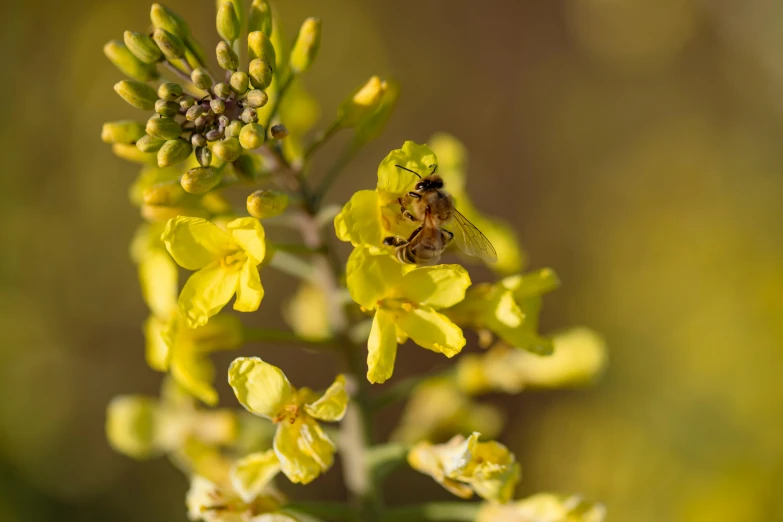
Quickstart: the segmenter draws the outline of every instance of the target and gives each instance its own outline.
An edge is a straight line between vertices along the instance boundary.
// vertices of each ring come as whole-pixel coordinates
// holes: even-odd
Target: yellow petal
[[[274,439],[274,449],[280,461],[282,471],[292,482],[305,484],[309,483],[331,467],[335,450],[335,446],[314,419],[305,416],[298,419],[294,424],[280,423]]]
[[[367,245],[379,247],[383,242],[380,204],[376,191],[362,190],[355,193],[345,205],[340,213],[335,217],[334,224],[337,237],[343,241],[351,242],[354,246]]]
[[[346,382],[345,378],[342,374],[337,376],[334,382],[326,391],[323,395],[314,402],[305,405],[306,412],[313,417],[320,420],[330,422],[338,421],[342,419],[346,411],[349,399],[345,386]]]
[[[233,306],[236,311],[249,312],[256,311],[260,305],[264,295],[264,290],[261,283],[257,266],[253,259],[249,257],[244,263],[241,271],[238,284],[236,288],[237,298]]]
[[[179,328],[179,334],[183,336],[186,342],[194,346],[196,350],[206,353],[217,351],[236,349],[240,347],[244,339],[242,322],[237,316],[226,314],[218,314],[210,319],[206,325],[193,329]]]
[[[367,378],[370,383],[383,383],[392,376],[396,357],[398,342],[397,344],[396,328],[393,315],[384,309],[380,309],[375,313],[368,341],[368,352],[367,363],[368,367]]]
[[[394,289],[394,295],[405,298],[413,302],[438,308],[443,308],[452,306],[465,299],[465,293],[471,282],[468,272],[461,266],[452,264],[418,268],[404,275],[401,280],[398,288]]]
[[[178,300],[179,309],[186,321],[188,327],[193,328],[205,325],[211,316],[216,315],[228,302],[236,291],[240,275],[239,270],[226,269],[218,262],[206,266],[192,274],[184,286]]]
[[[203,218],[179,216],[169,220],[161,237],[171,255],[179,265],[189,270],[197,270],[226,256],[237,248],[227,233]]]
[[[218,394],[212,385],[215,377],[215,369],[213,364],[206,354],[196,350],[191,346],[174,346],[171,357],[171,374],[181,386],[194,396],[206,404],[213,406],[218,403]]]
[[[253,501],[280,471],[280,463],[273,449],[265,452],[252,453],[238,460],[232,465],[230,472],[231,483],[244,502],[249,503]]]
[[[396,166],[397,165],[407,168],[423,176],[429,175],[433,168],[438,162],[434,152],[426,145],[421,145],[406,140],[401,149],[392,150],[381,163],[378,169],[378,177],[377,190],[396,193],[404,193],[411,189],[418,180],[417,176]]]
[[[156,433],[159,413],[156,401],[152,398],[140,396],[120,396],[114,398],[109,404],[107,411],[106,432],[110,444],[116,451],[137,459],[145,459],[155,456],[160,453],[161,449],[156,442]]]
[[[373,255],[367,248],[356,248],[349,257],[346,270],[347,285],[352,298],[359,304],[368,309],[376,309],[379,301],[389,295],[399,283],[405,270],[404,266],[388,254]]]
[[[178,276],[176,264],[164,249],[152,249],[139,261],[139,277],[143,298],[153,315],[166,320],[176,308],[178,285]]]
[[[445,316],[429,308],[417,308],[409,312],[403,311],[394,312],[394,319],[398,327],[406,333],[415,343],[424,348],[444,354],[448,357],[452,357],[461,351],[466,342],[461,329]]]
[[[168,323],[159,319],[154,316],[150,316],[144,323],[145,344],[146,348],[145,352],[147,364],[154,370],[159,371],[167,371],[169,366],[169,361],[170,353],[169,344],[164,336],[164,332],[168,326]]]
[[[265,238],[265,232],[263,227],[258,219],[251,217],[247,217],[234,220],[228,223],[227,227],[234,241],[255,260],[255,264],[259,264],[264,259],[266,251]]]
[[[272,419],[292,400],[292,387],[283,372],[278,368],[256,357],[239,357],[232,362],[228,372],[228,379],[238,400],[246,409],[252,413]]]

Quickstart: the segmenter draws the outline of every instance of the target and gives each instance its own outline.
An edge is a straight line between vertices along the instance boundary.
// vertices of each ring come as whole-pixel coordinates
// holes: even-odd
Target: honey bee
[[[444,190],[444,180],[435,174],[438,165],[430,166],[434,169],[425,177],[412,170],[395,164],[396,167],[414,174],[420,179],[413,190],[398,199],[402,215],[409,220],[421,224],[407,239],[397,236],[391,236],[384,239],[384,244],[396,247],[396,256],[399,262],[422,265],[438,264],[442,253],[451,241],[455,238],[455,234],[442,226],[452,223],[457,227],[457,246],[466,254],[491,262],[497,262],[497,254],[495,249],[487,238],[463,215],[455,207],[452,196]]]

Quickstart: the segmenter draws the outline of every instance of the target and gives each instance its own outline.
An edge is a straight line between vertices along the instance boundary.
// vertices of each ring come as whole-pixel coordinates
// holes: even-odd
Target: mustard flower
[[[522,500],[504,504],[488,503],[482,506],[475,521],[483,522],[604,522],[606,511],[602,504],[587,502],[577,495],[564,496],[547,493],[539,493]]]
[[[275,460],[269,455],[257,456],[240,471],[243,475],[255,474],[273,475],[278,467],[292,482],[307,484],[331,467],[336,447],[317,421],[333,422],[341,420],[345,413],[349,399],[345,386],[345,378],[340,374],[331,386],[320,396],[308,388],[294,388],[280,369],[256,357],[242,357],[233,361],[228,371],[228,379],[239,402],[250,412],[273,421],[277,426],[273,444]]]
[[[479,433],[474,432],[468,438],[458,435],[443,444],[433,444],[423,441],[412,447],[408,454],[408,462],[414,469],[431,476],[453,494],[462,498],[470,498],[474,492],[484,499],[503,503],[509,501],[521,476],[521,469],[514,456],[505,446],[495,441],[479,442]]]
[[[188,280],[180,293],[178,305],[188,327],[193,328],[204,325],[227,304],[233,295],[237,296],[234,306],[235,310],[249,312],[257,310],[264,294],[257,267],[264,259],[266,251],[264,229],[256,218],[240,218],[227,223],[227,230],[223,230],[205,219],[181,216],[168,221],[162,237],[167,249],[177,263],[185,269],[196,271]]]
[[[459,265],[442,265],[414,268],[410,265],[403,265],[385,252],[374,256],[369,249],[357,248],[352,252],[347,265],[347,285],[352,298],[365,309],[375,311],[373,322],[368,341],[368,381],[375,383],[382,383],[392,376],[398,344],[409,338],[422,347],[452,357],[461,351],[466,342],[461,329],[438,310],[454,305],[464,298],[466,290],[471,282],[467,271]]]

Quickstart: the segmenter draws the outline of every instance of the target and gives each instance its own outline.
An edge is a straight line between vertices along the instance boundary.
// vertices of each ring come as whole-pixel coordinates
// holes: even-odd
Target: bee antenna
[[[421,179],[421,175],[412,170],[407,168],[400,165],[395,164],[395,166],[403,170],[410,172],[414,174],[420,179]]]
[[[438,165],[437,164],[431,165],[427,168],[432,167],[433,169],[430,173],[430,175],[432,175],[437,171]]]

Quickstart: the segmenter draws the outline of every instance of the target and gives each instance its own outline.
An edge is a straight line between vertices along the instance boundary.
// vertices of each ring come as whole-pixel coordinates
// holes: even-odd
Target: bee
[[[397,236],[391,236],[384,239],[384,244],[396,247],[396,256],[399,262],[422,265],[438,264],[442,253],[456,235],[442,226],[453,223],[457,228],[457,244],[464,253],[491,262],[497,262],[497,254],[495,249],[487,238],[462,214],[456,209],[451,195],[444,190],[444,180],[435,174],[438,165],[430,166],[434,169],[425,177],[412,170],[395,164],[396,167],[414,174],[420,179],[413,190],[398,199],[402,215],[408,220],[421,224],[407,239]]]

